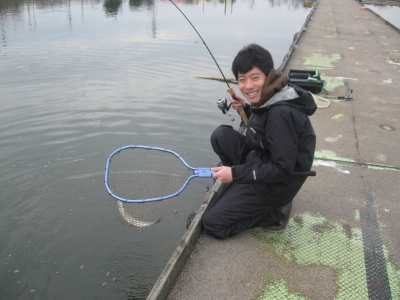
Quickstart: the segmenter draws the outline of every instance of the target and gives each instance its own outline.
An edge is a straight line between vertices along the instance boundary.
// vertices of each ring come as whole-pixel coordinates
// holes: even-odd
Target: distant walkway
[[[383,5],[382,6],[390,5],[393,6],[400,6],[400,1],[398,0],[361,0],[362,4]]]

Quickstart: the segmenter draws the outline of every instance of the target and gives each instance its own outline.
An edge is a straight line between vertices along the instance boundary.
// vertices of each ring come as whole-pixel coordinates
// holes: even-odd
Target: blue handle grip
[[[195,175],[201,178],[209,178],[216,172],[214,171],[213,171],[209,168],[196,168],[198,169],[194,169],[194,175]]]

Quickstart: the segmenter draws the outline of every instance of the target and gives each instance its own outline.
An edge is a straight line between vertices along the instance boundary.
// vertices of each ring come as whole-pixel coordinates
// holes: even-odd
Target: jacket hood
[[[313,115],[317,108],[315,101],[311,94],[307,91],[299,87],[294,85],[288,84],[280,91],[274,94],[266,103],[259,107],[252,107],[252,111],[255,113],[264,111],[272,106],[279,105],[288,105],[296,108],[304,113],[309,116]]]

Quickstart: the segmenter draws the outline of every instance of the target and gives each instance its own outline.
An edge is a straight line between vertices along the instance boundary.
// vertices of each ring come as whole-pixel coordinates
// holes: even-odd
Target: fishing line
[[[169,0],[179,11],[182,14],[192,27],[200,38],[208,51],[213,59],[221,74],[228,87],[228,91],[232,98],[236,100],[235,96],[235,92],[231,86],[229,84],[220,67],[217,62],[212,53],[203,39],[200,34],[191,22],[178,6],[171,0]],[[246,127],[248,123],[248,119],[243,109],[240,109],[239,112]]]
[[[191,22],[177,5],[171,0],[170,1],[180,12],[186,19],[198,35],[207,49],[213,59],[219,70],[226,83],[228,87],[229,89],[230,87],[230,86],[221,69],[217,62],[212,53],[203,39],[200,34]]]

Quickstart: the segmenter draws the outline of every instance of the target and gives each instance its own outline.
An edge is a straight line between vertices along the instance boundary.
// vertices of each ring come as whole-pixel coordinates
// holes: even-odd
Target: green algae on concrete
[[[360,226],[352,226],[340,220],[336,221],[331,221],[322,216],[313,215],[308,212],[302,212],[295,215],[285,232],[281,234],[271,233],[256,228],[256,233],[262,246],[267,251],[274,251],[288,263],[306,266],[317,265],[323,265],[332,268],[336,275],[335,282],[337,289],[334,299],[368,299],[368,293],[362,234]],[[275,299],[309,299],[296,292],[290,292],[284,279],[274,280],[275,284],[267,284],[258,300]],[[385,251],[386,266],[393,299],[400,299],[400,271],[388,258],[388,251]],[[358,210],[355,216],[355,223],[359,225]]]
[[[325,161],[323,160],[338,162],[343,165],[351,165],[356,164],[355,160],[338,156],[334,151],[328,150],[316,150],[314,156],[314,163],[315,163],[319,160]],[[370,169],[381,170],[400,171],[399,167],[381,164],[369,163],[359,163],[357,164],[362,165]]]
[[[400,67],[400,62],[397,62],[397,60],[395,61],[392,59],[388,57],[385,59],[385,62],[390,64],[399,65]]]
[[[339,161],[347,163],[354,163],[356,162],[352,159],[340,157],[334,152],[330,150],[317,150],[314,155],[315,159],[325,159],[335,161]]]
[[[328,55],[321,54],[319,53],[315,53],[308,57],[304,57],[305,62],[303,63],[307,68],[314,69],[331,69],[334,67],[333,63],[339,61],[340,59],[340,54],[336,54],[336,53]]]
[[[390,284],[392,299],[400,299],[400,268],[396,267],[393,263],[389,263],[385,266],[387,267],[387,271]],[[386,248],[384,246],[385,256],[388,257],[388,254]]]
[[[368,299],[368,294],[361,229],[352,227],[346,223],[328,221],[325,217],[319,216],[314,216],[307,212],[297,214],[284,233],[279,235],[266,232],[261,229],[257,232],[261,242],[274,249],[277,254],[281,256],[289,263],[294,263],[300,265],[322,265],[327,266],[333,269],[336,275],[335,282],[337,286],[337,291],[334,299]],[[271,290],[268,286],[264,294]],[[283,297],[275,299],[285,299]]]
[[[332,33],[336,33],[336,29],[335,24],[333,20],[325,20],[323,21],[317,22],[315,23],[315,27],[321,30],[326,31]]]
[[[327,76],[322,73],[321,74],[321,79],[325,81],[324,85],[324,89],[328,91],[329,92],[333,92],[337,87],[344,86],[344,82],[343,78],[342,78]]]
[[[268,290],[264,291],[264,293],[260,298],[259,296],[258,300],[282,299],[295,300],[309,300],[309,298],[302,296],[298,293],[291,293],[288,289],[285,280],[281,279],[280,279],[272,282],[273,283],[268,284]]]
[[[343,117],[345,116],[342,114],[337,114],[331,117],[332,120],[337,120],[342,118]]]
[[[368,169],[381,170],[398,171],[400,171],[400,168],[393,166],[388,165],[376,164],[365,163]]]

